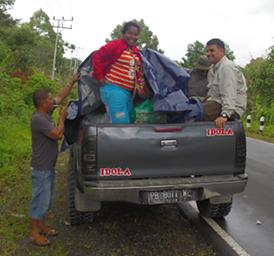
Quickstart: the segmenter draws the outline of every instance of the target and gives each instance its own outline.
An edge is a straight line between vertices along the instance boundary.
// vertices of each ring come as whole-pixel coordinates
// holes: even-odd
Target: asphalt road
[[[273,144],[249,138],[247,140],[247,162],[246,171],[249,176],[248,184],[244,192],[234,196],[234,199],[232,211],[224,220],[218,222],[250,255],[253,256],[274,256],[274,144]]]

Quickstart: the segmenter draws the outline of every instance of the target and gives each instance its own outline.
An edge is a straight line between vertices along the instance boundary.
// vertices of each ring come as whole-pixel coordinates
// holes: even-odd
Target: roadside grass
[[[265,124],[265,126],[263,132],[260,132],[259,128],[260,128],[259,122],[253,122],[251,123],[251,127],[249,128],[246,127],[246,121],[243,121],[244,126],[245,128],[246,136],[260,140],[266,141],[272,143],[274,143],[274,124]]]
[[[6,256],[15,255],[22,246],[22,242],[26,246],[30,247],[30,255],[47,255],[47,249],[34,246],[29,246],[31,243],[29,239],[29,234],[30,230],[28,212],[31,195],[31,171],[29,165],[29,159],[18,160],[18,165],[13,167],[5,168],[5,172],[0,172],[0,206],[1,204],[0,213],[0,256]],[[65,175],[65,170],[66,165],[64,164],[65,158],[63,153],[59,158],[62,162],[62,173],[61,177],[58,177],[58,188],[62,187],[64,191],[65,181],[64,183]],[[62,243],[54,247],[54,255],[68,255],[62,245]]]
[[[7,255],[12,255],[16,250],[18,241],[22,240],[26,235],[26,231],[28,228],[29,223],[28,216],[28,206],[31,195],[31,183],[29,165],[28,161],[20,159],[19,164],[5,169],[5,173],[1,172],[0,181],[0,203],[1,207],[0,220],[0,254],[4,256]]]
[[[249,137],[256,139],[261,140],[272,143],[274,143],[274,136],[267,136],[267,135],[254,132],[250,131],[246,131],[246,136]]]
[[[1,133],[0,138],[1,141],[0,146],[1,157],[0,158],[0,255],[11,255],[16,249],[16,243],[25,236],[25,232],[28,226],[28,205],[31,194],[31,184],[29,162],[31,151],[30,131],[28,125],[14,118],[7,117],[5,120],[1,117],[0,124]]]

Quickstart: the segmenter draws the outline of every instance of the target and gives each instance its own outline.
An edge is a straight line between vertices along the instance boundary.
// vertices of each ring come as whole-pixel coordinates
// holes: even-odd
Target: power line
[[[63,16],[62,19],[56,19],[54,16],[53,18],[53,28],[57,28],[56,38],[55,43],[54,53],[53,60],[52,71],[52,75],[51,79],[54,80],[55,71],[56,59],[57,48],[59,32],[60,32],[65,29],[72,29],[72,25],[69,27],[64,26],[65,22],[71,22],[73,21],[73,17],[70,19],[65,19]]]
[[[74,74],[76,71],[76,69],[78,61],[77,57],[78,51],[78,50],[83,49],[85,48],[83,47],[76,47],[75,61],[74,64]]]
[[[52,12],[52,9],[48,3],[47,0],[44,0],[44,1],[51,12]]]
[[[59,0],[57,0],[59,11],[60,9],[60,14],[63,16],[62,10]]]
[[[69,0],[70,9],[70,13],[72,17],[72,4],[71,0]]]

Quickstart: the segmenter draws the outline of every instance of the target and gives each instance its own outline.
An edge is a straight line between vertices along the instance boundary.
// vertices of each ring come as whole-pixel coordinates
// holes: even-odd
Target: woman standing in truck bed
[[[100,93],[101,98],[106,107],[107,111],[112,123],[131,123],[132,105],[132,94],[135,94],[135,90],[140,94],[145,94],[145,86],[144,79],[141,67],[141,57],[138,49],[136,43],[140,33],[140,29],[139,25],[133,22],[128,22],[123,26],[121,39],[114,40],[108,43],[92,54],[92,61],[93,71],[92,76],[101,84]]]

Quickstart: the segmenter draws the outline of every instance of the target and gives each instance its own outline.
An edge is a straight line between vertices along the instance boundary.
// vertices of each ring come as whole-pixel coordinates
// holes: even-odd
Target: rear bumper
[[[141,193],[147,191],[177,190],[182,189],[199,189],[200,193],[197,193],[195,200],[199,200],[226,195],[230,195],[242,192],[246,186],[248,178],[247,174],[242,174],[240,175],[234,175],[210,176],[187,178],[176,178],[154,179],[123,180],[110,180],[84,181],[84,192],[81,196],[85,197],[85,202],[92,201],[102,202],[107,201],[121,201],[142,204],[147,204],[142,198]]]

